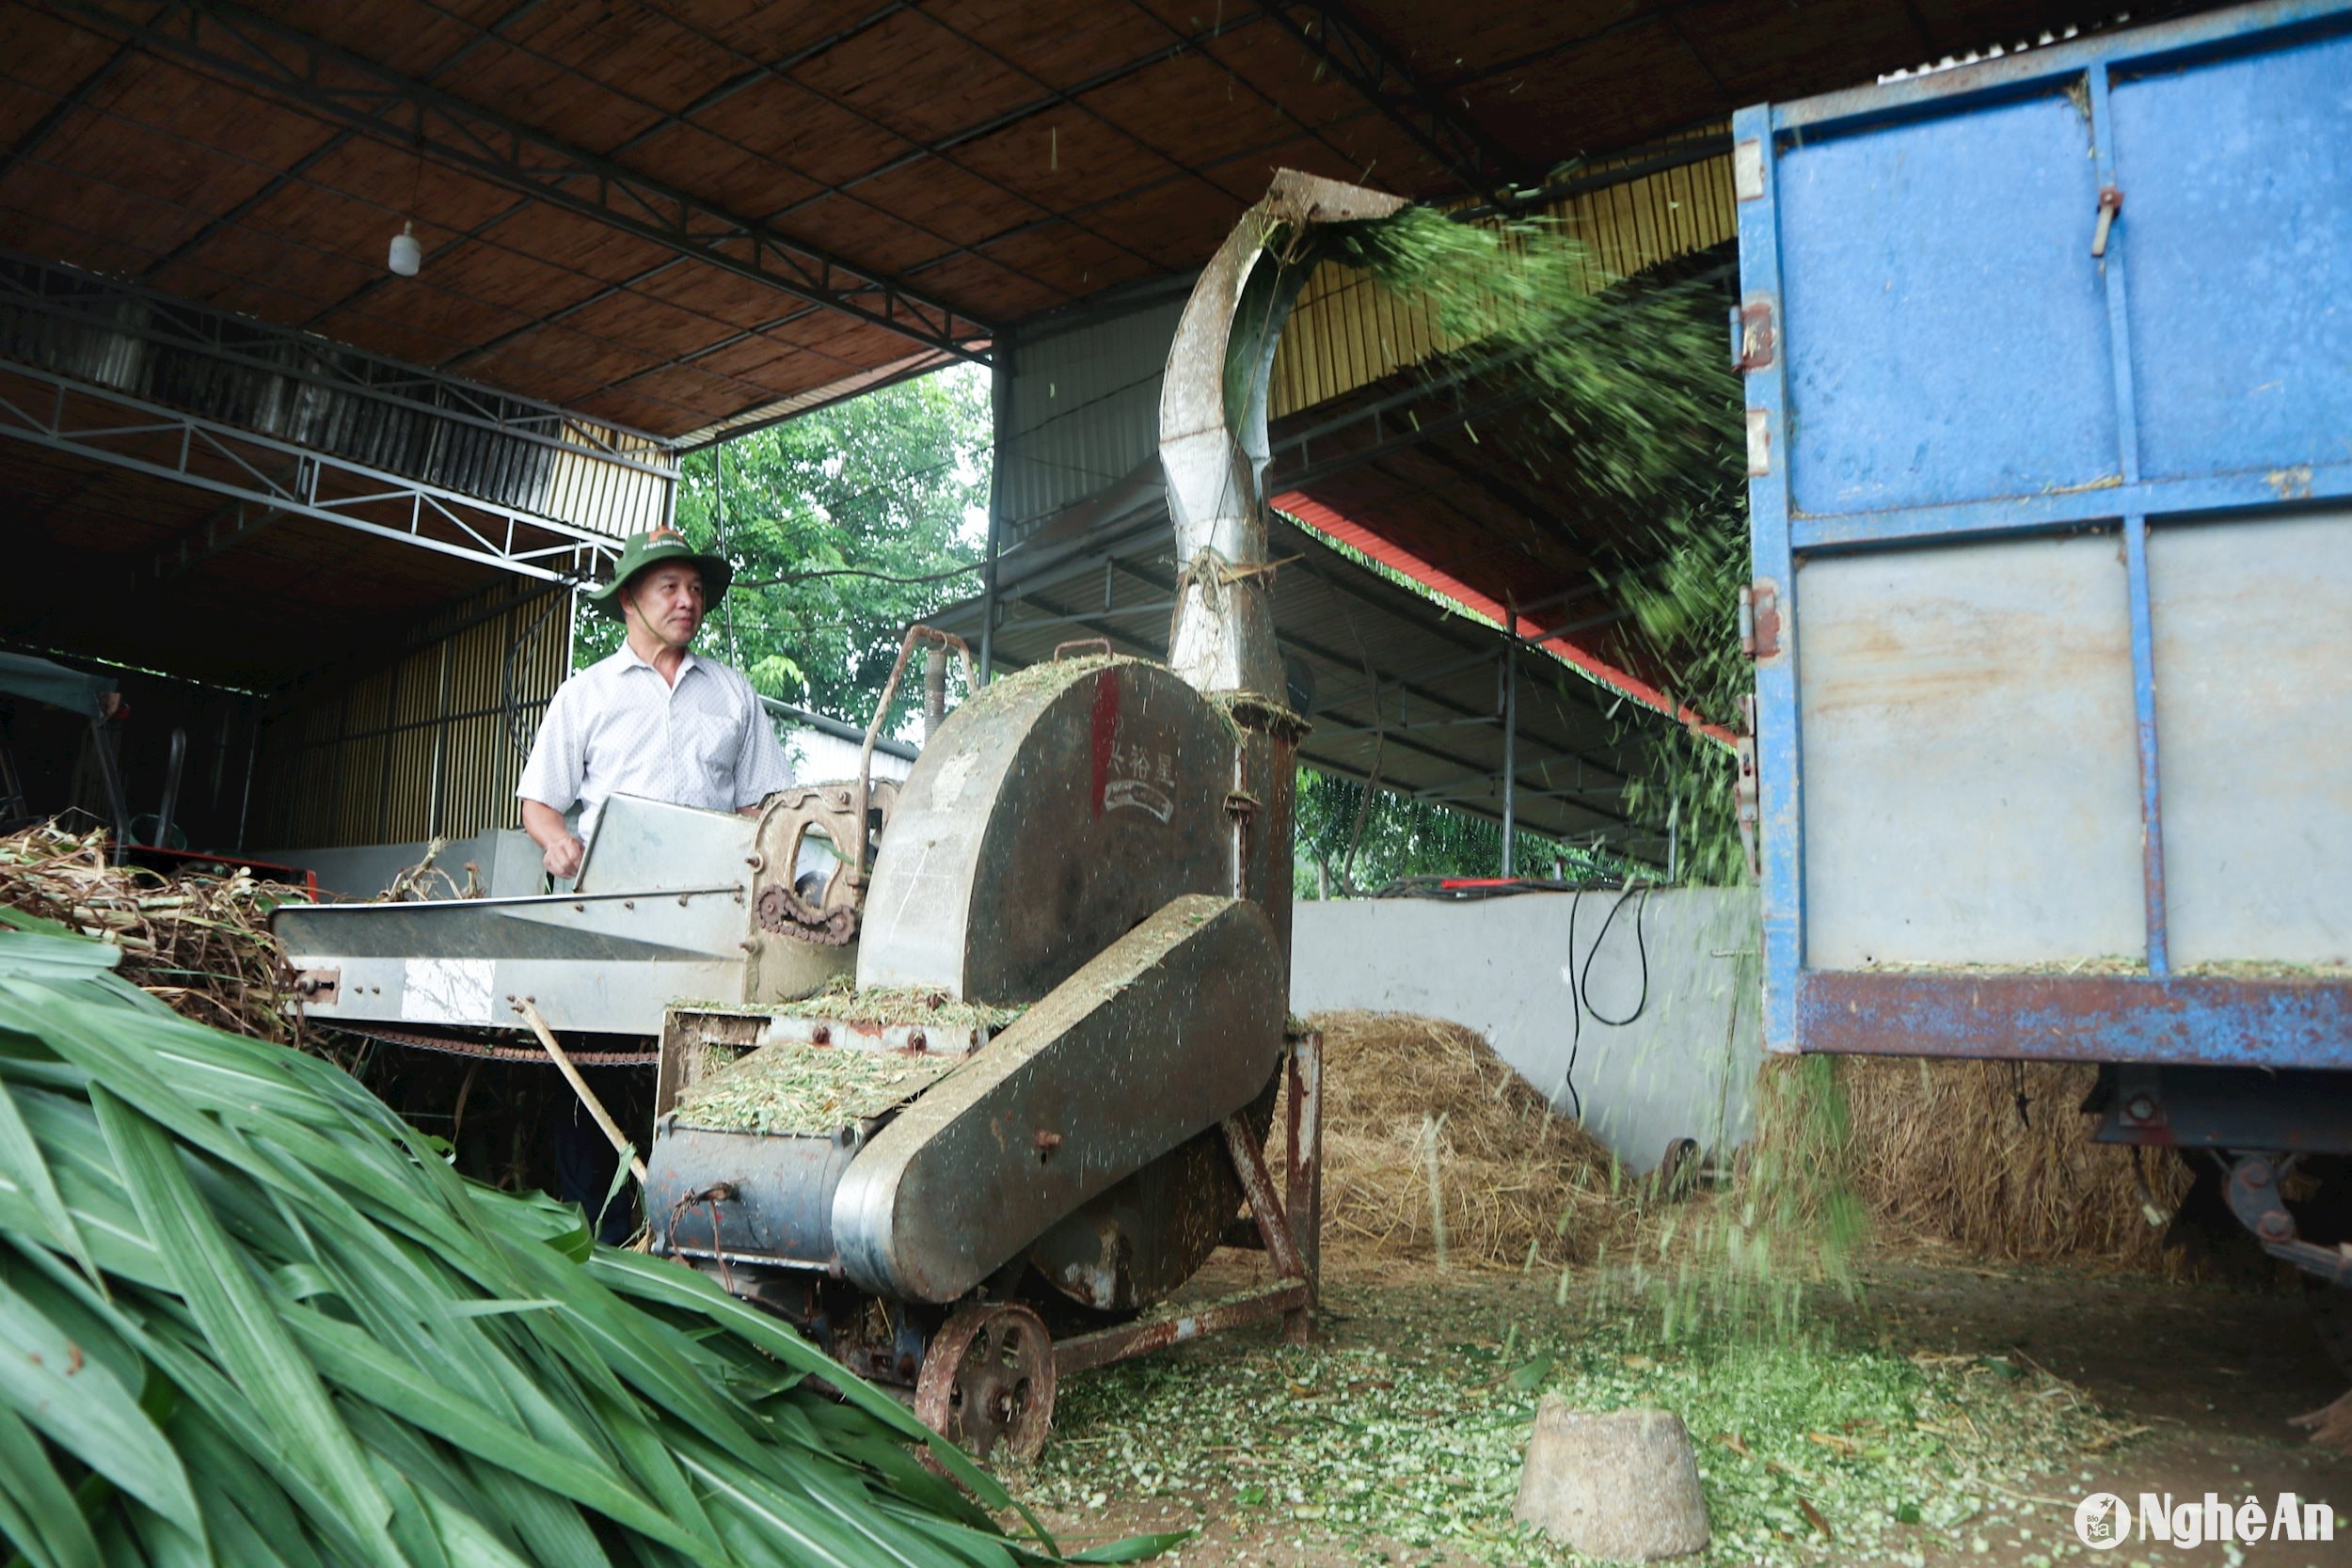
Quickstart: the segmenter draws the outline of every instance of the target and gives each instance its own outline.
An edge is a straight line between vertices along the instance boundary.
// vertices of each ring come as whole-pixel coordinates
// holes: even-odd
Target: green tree
[[[869,720],[908,625],[977,592],[991,463],[990,396],[985,371],[960,367],[889,387],[690,455],[681,466],[677,525],[698,546],[724,553],[736,566],[736,587],[707,622],[697,647],[741,668],[762,692],[862,726]],[[581,620],[577,660],[584,665],[618,647],[620,629],[597,616]],[[920,705],[920,680],[903,679],[889,728],[897,730]]]
[[[1499,877],[1502,873],[1501,824],[1445,806],[1376,787],[1367,806],[1362,782],[1301,768],[1296,781],[1295,846],[1297,863],[1295,881],[1300,896],[1313,896],[1318,865],[1328,873],[1332,893],[1371,892],[1399,879],[1420,877]],[[1515,875],[1531,878],[1617,877],[1624,870],[1615,859],[1581,847],[1561,845],[1535,832],[1516,833]]]

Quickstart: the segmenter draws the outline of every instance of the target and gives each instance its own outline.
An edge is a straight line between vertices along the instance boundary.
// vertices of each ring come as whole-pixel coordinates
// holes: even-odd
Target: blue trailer
[[[1755,578],[1747,597],[1757,688],[1741,785],[1764,895],[1765,1039],[1772,1050],[2098,1062],[2103,1138],[2220,1152],[2234,1211],[2276,1255],[2352,1282],[2352,1253],[2299,1239],[2278,1185],[2297,1159],[2352,1152],[2352,6],[2260,5],[2072,40],[1735,117],[1741,294],[1733,332],[1744,377]]]

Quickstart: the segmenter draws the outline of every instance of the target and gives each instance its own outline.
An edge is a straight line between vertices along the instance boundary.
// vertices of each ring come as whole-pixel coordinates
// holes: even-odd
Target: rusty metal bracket
[[[2258,1239],[2266,1253],[2340,1287],[2352,1286],[2352,1247],[2318,1245],[2299,1239],[2296,1224],[2287,1208],[2279,1184],[2292,1171],[2299,1157],[2291,1154],[2281,1159],[2268,1153],[2252,1153],[2239,1156],[2229,1168],[2226,1197],[2235,1217]]]
[[[1240,1223],[1226,1243],[1265,1249],[1279,1277],[1248,1291],[1204,1304],[1166,1304],[1140,1319],[1059,1341],[1054,1348],[1055,1366],[1060,1375],[1114,1363],[1157,1349],[1280,1314],[1289,1342],[1307,1343],[1319,1291],[1322,1123],[1322,1035],[1311,1031],[1288,1037],[1285,1066],[1287,1206],[1277,1203],[1262,1150],[1250,1140],[1246,1121],[1238,1117],[1224,1124],[1230,1151],[1249,1196],[1255,1226]]]
[[[1057,643],[1053,651],[1052,657],[1055,662],[1062,661],[1073,650],[1085,649],[1098,649],[1103,657],[1112,657],[1115,653],[1110,640],[1105,637],[1092,637],[1067,641]]]
[[[339,968],[302,970],[296,975],[293,989],[303,1001],[330,1006],[336,1005],[340,999],[341,972]]]
[[[1735,370],[1742,374],[1769,367],[1773,363],[1776,346],[1773,306],[1769,299],[1746,302],[1734,310],[1732,318]]]
[[[1740,589],[1739,608],[1739,625],[1741,653],[1752,660],[1763,661],[1779,656],[1783,618],[1778,605],[1776,585],[1765,578]]]
[[[2114,220],[2119,216],[2124,197],[2119,187],[2104,185],[2099,194],[2096,224],[2090,253],[2095,258],[2105,258]]]
[[[1763,872],[1760,854],[1760,788],[1755,734],[1756,705],[1753,695],[1741,697],[1742,731],[1734,744],[1738,769],[1735,784],[1736,818],[1745,859],[1752,879],[1761,883]]]

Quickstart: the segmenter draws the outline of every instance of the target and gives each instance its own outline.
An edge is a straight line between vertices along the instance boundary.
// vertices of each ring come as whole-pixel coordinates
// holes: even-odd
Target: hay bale
[[[1835,1081],[1844,1098],[1843,1174],[1886,1239],[1945,1242],[1980,1259],[2024,1261],[2094,1260],[2168,1273],[2172,1265],[2143,1209],[2148,1199],[2168,1217],[2187,1189],[2190,1173],[2181,1161],[2155,1151],[2137,1161],[2133,1148],[2092,1141],[2093,1119],[2077,1111],[2097,1075],[2090,1065],[1852,1057],[1837,1061]],[[2022,1120],[2015,1101],[2021,1091],[2028,1102]]]
[[[1308,1019],[1325,1037],[1324,1212],[1326,1253],[1386,1259],[1438,1259],[1442,1233],[1445,1261],[1515,1267],[1589,1260],[1621,1216],[1614,1163],[1606,1147],[1578,1121],[1557,1114],[1543,1096],[1499,1058],[1477,1032],[1443,1020],[1399,1014],[1335,1010]],[[1279,1128],[1269,1160],[1281,1158]]]

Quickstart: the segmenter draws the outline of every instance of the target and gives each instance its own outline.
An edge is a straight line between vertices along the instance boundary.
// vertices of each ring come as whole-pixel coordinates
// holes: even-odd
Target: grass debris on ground
[[[681,1094],[674,1112],[679,1125],[721,1131],[826,1134],[894,1108],[941,1078],[967,1057],[778,1041],[760,1047],[696,1081]]]
[[[1578,1409],[1663,1408],[1683,1417],[1694,1442],[1714,1539],[1694,1568],[1868,1561],[1915,1565],[1936,1551],[1967,1549],[1976,1532],[2012,1510],[2025,1478],[2109,1449],[2130,1433],[2070,1386],[2017,1357],[1908,1354],[1863,1337],[1851,1321],[1775,1342],[1740,1335],[1676,1340],[1661,1337],[1655,1314],[1520,1291],[1503,1310],[1482,1309],[1429,1279],[1333,1285],[1331,1339],[1304,1349],[1236,1337],[1066,1381],[1057,1397],[1055,1440],[1020,1490],[1074,1535],[1089,1513],[1153,1497],[1243,1528],[1276,1532],[1306,1561],[1567,1563],[1578,1560],[1511,1519],[1520,1465],[1539,1399],[1555,1390]]]

